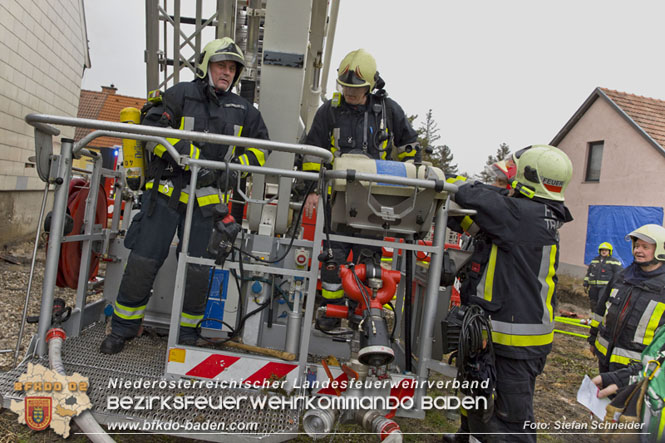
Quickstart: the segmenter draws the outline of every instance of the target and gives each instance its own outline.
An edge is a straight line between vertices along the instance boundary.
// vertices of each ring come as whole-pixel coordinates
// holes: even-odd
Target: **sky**
[[[437,144],[448,144],[461,172],[476,173],[484,168],[485,161],[503,142],[516,150],[531,144],[549,143],[597,86],[665,100],[665,59],[663,55],[665,2],[658,0],[564,0],[552,1],[530,0],[478,0],[474,1],[428,0],[341,0],[328,84],[328,94],[334,91],[335,70],[345,53],[363,47],[374,56],[390,97],[397,101],[408,115],[418,115],[414,127],[421,127],[430,108],[441,137]],[[140,0],[85,0],[91,67],[84,75],[82,88],[99,92],[101,85],[115,84],[118,94],[145,97],[145,5]]]

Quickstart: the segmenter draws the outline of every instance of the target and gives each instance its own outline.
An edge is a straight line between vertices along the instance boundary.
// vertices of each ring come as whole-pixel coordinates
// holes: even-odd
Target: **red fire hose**
[[[62,243],[60,254],[56,283],[57,287],[67,287],[77,290],[82,251],[80,242],[69,242]],[[68,209],[73,219],[73,227],[72,232],[67,236],[83,234],[83,223],[85,212],[85,203],[88,196],[90,183],[82,178],[75,178],[71,180],[69,188]],[[104,188],[100,186],[98,194],[95,218],[95,224],[101,224],[102,228],[106,228],[107,215],[107,199]],[[90,265],[89,279],[96,277],[98,271],[99,261],[99,254],[93,253]]]

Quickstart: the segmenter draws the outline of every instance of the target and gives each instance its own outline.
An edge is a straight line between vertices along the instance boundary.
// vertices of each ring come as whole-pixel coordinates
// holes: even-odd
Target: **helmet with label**
[[[517,191],[529,198],[537,197],[557,201],[564,201],[564,193],[572,177],[572,163],[567,155],[558,148],[548,145],[532,145],[513,154],[513,159],[516,164],[516,175],[513,186]]]

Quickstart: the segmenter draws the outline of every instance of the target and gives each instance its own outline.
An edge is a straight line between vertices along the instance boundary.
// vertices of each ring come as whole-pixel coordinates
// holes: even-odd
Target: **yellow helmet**
[[[337,83],[342,86],[357,88],[368,86],[370,91],[373,90],[378,75],[377,70],[376,62],[373,56],[363,49],[358,49],[347,54],[341,62],[338,69]]]
[[[648,243],[655,244],[656,246],[654,258],[655,260],[665,262],[665,228],[656,224],[646,224],[626,235],[625,240],[632,240],[632,248],[634,249],[636,240],[640,239]]]
[[[245,65],[244,55],[241,50],[230,37],[226,37],[211,41],[205,46],[200,56],[199,62],[196,74],[198,78],[205,78],[208,74],[208,64],[214,62],[228,60],[236,62],[237,67],[235,76],[231,87],[235,86]]]
[[[532,145],[513,154],[513,159],[516,164],[517,171],[513,187],[522,194],[530,198],[537,197],[557,201],[564,201],[564,192],[572,177],[572,163],[567,155],[558,148],[548,145]]]
[[[598,247],[598,252],[601,253],[599,252],[603,249],[609,250],[610,254],[610,256],[613,252],[613,246],[608,242],[602,242]]]

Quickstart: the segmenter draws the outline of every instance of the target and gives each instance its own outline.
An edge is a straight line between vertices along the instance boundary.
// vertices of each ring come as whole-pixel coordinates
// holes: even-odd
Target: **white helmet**
[[[640,239],[648,243],[657,245],[654,254],[654,260],[665,262],[665,228],[656,224],[646,224],[626,235],[625,240],[632,240],[632,248],[634,249],[636,240]]]
[[[237,68],[231,87],[235,86],[245,65],[245,61],[242,51],[229,36],[211,41],[205,46],[201,54],[196,74],[200,78],[205,78],[208,74],[208,64],[214,62],[228,60],[236,62]]]

